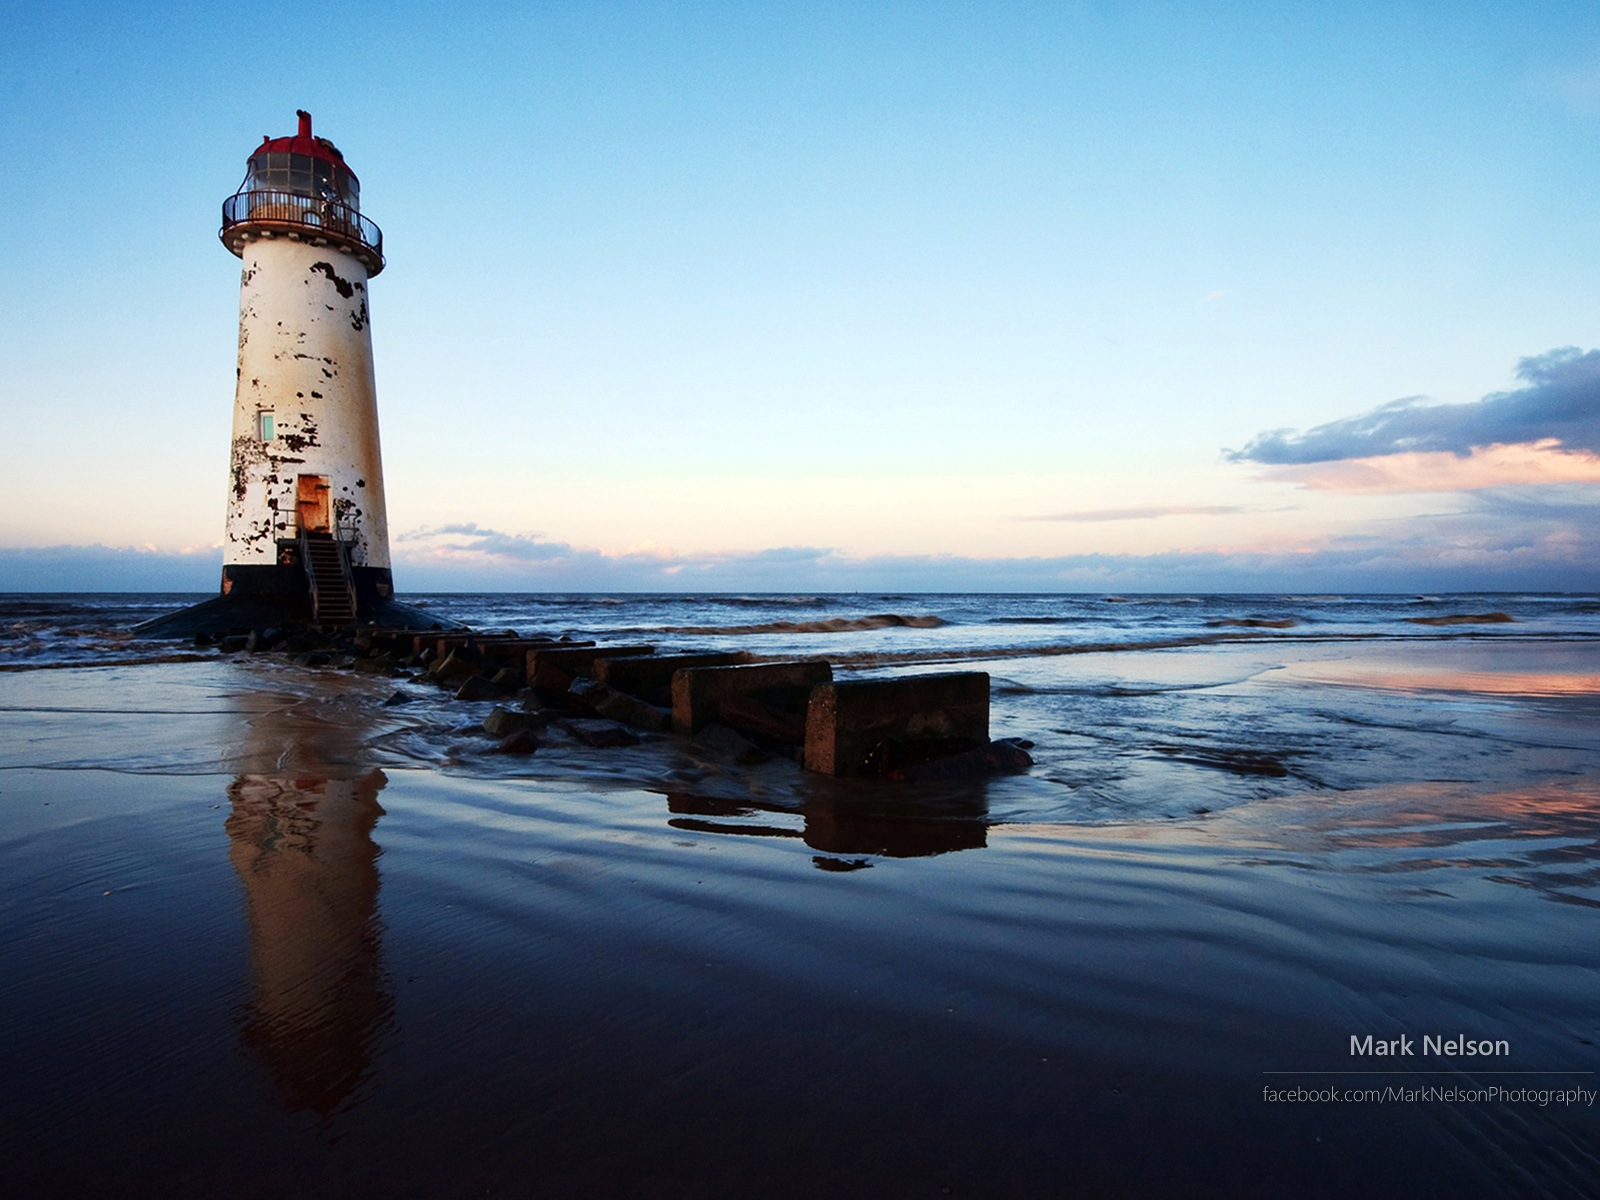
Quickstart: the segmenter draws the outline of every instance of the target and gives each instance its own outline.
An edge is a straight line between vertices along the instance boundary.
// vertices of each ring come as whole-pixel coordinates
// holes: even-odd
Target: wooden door
[[[296,507],[297,528],[316,533],[327,533],[331,531],[330,494],[331,489],[328,476],[298,475],[297,480]]]

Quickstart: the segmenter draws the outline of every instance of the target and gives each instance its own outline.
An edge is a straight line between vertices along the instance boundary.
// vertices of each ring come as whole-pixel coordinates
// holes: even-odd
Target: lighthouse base
[[[317,626],[307,576],[298,563],[270,565],[224,565],[220,596],[135,626],[133,631],[141,636],[185,638],[203,634],[215,636],[290,625]],[[461,628],[460,624],[393,599],[392,574],[388,568],[352,567],[356,593],[356,624],[390,629],[426,631],[436,629]]]

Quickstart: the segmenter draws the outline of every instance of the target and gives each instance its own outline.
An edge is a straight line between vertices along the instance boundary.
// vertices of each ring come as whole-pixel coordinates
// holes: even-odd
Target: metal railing
[[[334,548],[341,575],[342,594],[339,599],[344,601],[353,616],[357,610],[357,595],[349,551],[350,544],[344,537],[345,531],[336,515],[330,539]],[[300,526],[296,538],[303,568],[309,586],[314,616],[320,618],[327,602],[320,591],[311,543],[312,532]]]
[[[308,230],[355,241],[372,251],[382,261],[382,232],[376,224],[348,205],[333,199],[312,197],[285,191],[241,191],[225,200],[222,207],[222,232],[248,221],[300,226]]]
[[[350,552],[354,544],[355,529],[345,524],[341,514],[335,511],[333,521],[333,534],[342,576],[353,608],[356,600],[356,591]]]

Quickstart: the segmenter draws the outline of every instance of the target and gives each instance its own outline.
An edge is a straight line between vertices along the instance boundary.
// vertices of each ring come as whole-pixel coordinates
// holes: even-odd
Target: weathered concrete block
[[[594,678],[620,691],[654,701],[658,693],[670,704],[670,688],[673,676],[678,670],[698,667],[729,666],[749,661],[751,656],[745,651],[621,657],[615,656],[597,660],[594,665]]]
[[[653,653],[655,647],[648,645],[614,646],[575,646],[570,644],[559,648],[529,650],[525,658],[527,682],[530,686],[547,691],[565,691],[576,676],[592,676],[595,662],[608,657],[648,655]]]
[[[737,712],[724,719],[723,703],[733,697],[745,697],[775,708],[785,707],[783,701],[800,691],[807,698],[811,689],[832,679],[832,666],[822,659],[719,667],[699,667],[681,668],[672,676],[671,691],[674,731],[690,736],[713,721],[740,728]]]
[[[541,649],[578,648],[591,647],[594,643],[590,641],[563,641],[551,638],[507,638],[482,642],[478,645],[480,653],[486,662],[501,667],[512,667],[520,673],[524,671],[527,657],[530,652]]]
[[[807,769],[835,776],[878,775],[988,744],[989,675],[981,671],[869,680],[822,683],[813,689],[808,709],[803,763]]]

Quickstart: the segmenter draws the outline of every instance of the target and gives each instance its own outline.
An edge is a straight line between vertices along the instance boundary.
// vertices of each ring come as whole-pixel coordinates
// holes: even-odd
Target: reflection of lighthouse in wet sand
[[[245,891],[255,995],[241,1016],[241,1040],[268,1069],[284,1110],[330,1114],[354,1092],[370,1071],[374,1043],[392,1018],[392,1001],[384,985],[379,959],[377,848],[371,833],[383,811],[375,797],[386,781],[380,771],[354,779],[242,775],[228,788],[232,811],[226,824],[232,862]]]
[[[250,157],[244,182],[224,206],[222,240],[242,261],[238,366],[223,578],[223,592],[310,599],[318,623],[348,623],[361,605],[386,598],[392,590],[368,301],[368,280],[383,268],[381,232],[359,212],[359,182],[333,143],[312,135],[310,115],[302,111],[296,136],[266,139]]]

